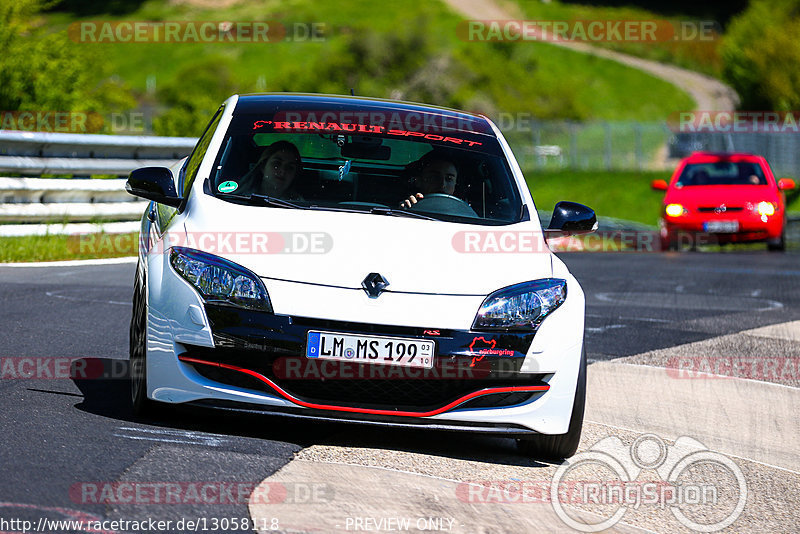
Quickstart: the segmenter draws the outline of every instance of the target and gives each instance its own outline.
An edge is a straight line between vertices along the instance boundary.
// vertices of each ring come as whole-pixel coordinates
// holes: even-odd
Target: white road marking
[[[600,327],[585,327],[585,331],[589,333],[602,333],[608,330],[613,329],[623,328],[627,325],[613,324],[608,326]]]
[[[53,267],[76,266],[86,266],[107,265],[133,263],[137,262],[139,257],[122,257],[118,258],[93,259],[89,260],[73,260],[45,262],[11,263],[0,263],[0,267],[14,267],[18,268],[37,267]]]
[[[763,466],[798,475],[800,475],[800,472],[784,467],[774,465],[750,458],[726,452],[715,451],[730,457],[739,459],[758,464]],[[636,434],[641,434],[642,430],[636,430],[622,426],[614,425],[591,420],[589,419],[584,419],[584,422],[622,430]]]
[[[138,440],[157,441],[171,443],[180,443],[218,447],[231,441],[218,436],[195,432],[178,430],[137,428],[131,427],[119,427],[117,432],[113,434],[116,437]],[[146,435],[136,435],[138,432]]]
[[[295,459],[263,481],[259,485],[274,483],[280,484],[290,482],[311,484],[320,479],[329,480],[334,492],[337,496],[356,482],[364,493],[359,503],[357,516],[376,516],[378,512],[387,517],[411,517],[408,506],[412,500],[411,495],[423,493],[436,503],[437,513],[447,515],[456,520],[469,510],[473,518],[486,523],[458,524],[459,529],[447,530],[468,532],[479,531],[510,531],[511,525],[525,525],[529,530],[531,525],[523,522],[533,509],[539,528],[546,527],[546,531],[567,532],[571,530],[559,520],[551,505],[543,502],[533,503],[526,507],[503,507],[490,510],[490,520],[475,513],[473,506],[455,497],[458,486],[482,487],[481,484],[389,467],[337,461],[319,461]],[[265,493],[257,488],[252,494],[248,507],[251,515],[260,525],[264,518],[281,517],[281,526],[286,521],[299,521],[303,526],[297,530],[305,531],[338,530],[351,530],[341,524],[335,524],[337,513],[341,513],[340,505],[333,502],[311,503],[304,510],[303,520],[297,519],[297,508],[279,503],[261,503],[251,499]],[[620,520],[611,531],[618,531],[622,527],[637,532],[656,533],[648,529]],[[566,507],[593,518],[606,519],[604,515],[566,503]],[[393,503],[386,500],[390,493],[403,496]],[[498,525],[489,521],[501,521]]]
[[[593,294],[595,298],[600,301],[622,305],[645,306],[666,308],[666,306],[660,306],[661,302],[656,297],[667,294],[648,292],[628,292],[624,293],[616,292],[602,292]],[[698,307],[706,295],[694,295],[686,293],[680,293],[683,305],[670,301],[669,307],[683,309],[709,309],[728,310],[732,311],[741,308],[723,304],[726,302],[737,298],[748,302],[752,297],[738,297],[730,296],[709,301],[706,298],[705,302],[715,302],[716,306],[707,305]],[[754,309],[751,311],[761,312],[785,308],[782,302],[769,299],[755,299],[754,305],[767,304],[763,307]],[[691,298],[700,297],[699,301]],[[714,290],[709,290],[710,294]]]
[[[617,316],[612,319],[621,320],[637,321],[646,322],[667,323],[671,323],[675,321],[670,320],[654,318],[646,317],[631,317]],[[612,318],[607,315],[599,314],[588,314],[588,313],[584,316],[595,318]]]
[[[122,305],[127,306],[131,305],[131,302],[115,301],[110,300],[106,300],[88,299],[84,298],[67,296],[58,294],[59,293],[66,290],[60,290],[58,291],[47,291],[46,295],[50,297],[64,299],[64,300],[84,302],[106,304]]]
[[[686,435],[702,441],[707,447],[727,454],[731,452],[741,457],[780,465],[791,471],[800,470],[800,463],[796,454],[797,446],[800,441],[800,423],[794,415],[800,403],[800,389],[781,384],[734,377],[715,379],[680,379],[669,366],[652,366],[612,361],[594,363],[587,375],[586,419],[590,421],[602,421],[619,427],[638,428],[640,432],[654,432],[668,437]]]

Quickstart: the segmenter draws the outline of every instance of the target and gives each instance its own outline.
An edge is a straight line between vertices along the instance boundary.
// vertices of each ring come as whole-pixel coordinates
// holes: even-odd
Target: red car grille
[[[698,211],[702,213],[720,213],[741,212],[743,209],[743,207],[737,206],[734,207],[730,206],[725,206],[724,208],[720,206],[704,206],[698,208]]]

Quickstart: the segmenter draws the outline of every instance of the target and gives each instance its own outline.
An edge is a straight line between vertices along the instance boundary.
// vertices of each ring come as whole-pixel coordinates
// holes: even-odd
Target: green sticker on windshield
[[[238,187],[238,183],[234,181],[226,181],[218,186],[218,191],[224,193],[229,193],[235,191]]]

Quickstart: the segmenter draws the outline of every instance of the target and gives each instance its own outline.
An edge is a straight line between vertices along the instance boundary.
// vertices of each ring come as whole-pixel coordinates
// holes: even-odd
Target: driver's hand
[[[413,195],[403,201],[400,206],[403,208],[410,208],[420,200],[424,198],[423,193],[418,193],[415,195]]]

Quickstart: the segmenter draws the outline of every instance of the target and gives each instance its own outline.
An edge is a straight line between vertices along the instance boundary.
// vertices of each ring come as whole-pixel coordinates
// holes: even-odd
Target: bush
[[[136,103],[127,87],[120,82],[107,77],[102,62],[88,48],[75,46],[64,33],[47,34],[37,26],[39,13],[45,4],[39,0],[16,0],[0,3],[0,86],[0,109],[5,110],[91,111],[100,113],[117,112],[132,108]]]
[[[726,79],[738,92],[741,98],[741,108],[751,110],[772,110],[789,111],[798,109],[800,98],[797,88],[800,84],[800,42],[796,39],[800,32],[800,0],[754,0],[742,14],[734,18],[722,43],[723,74]]]
[[[153,128],[156,135],[173,136],[200,136],[214,113],[225,99],[238,91],[232,80],[231,70],[227,59],[223,57],[208,57],[200,62],[185,67],[179,71],[175,80],[158,90],[158,101],[169,109],[154,119]]]
[[[367,27],[354,27],[317,57],[311,66],[303,65],[277,75],[272,84],[274,90],[348,94],[351,87],[357,95],[423,102],[434,102],[439,105],[493,115],[499,112],[529,112],[541,118],[583,119],[589,114],[581,106],[571,80],[563,80],[539,69],[536,54],[531,48],[502,42],[491,42],[486,46],[465,42],[442,46],[425,18],[420,17],[393,33],[380,33]],[[502,72],[497,65],[504,65]]]

